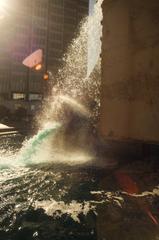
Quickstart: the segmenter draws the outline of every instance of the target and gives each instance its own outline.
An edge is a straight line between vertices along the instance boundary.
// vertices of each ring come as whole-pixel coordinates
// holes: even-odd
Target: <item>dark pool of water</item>
[[[159,239],[159,228],[158,224],[159,212],[159,187],[158,170],[152,163],[144,163],[139,161],[125,164],[125,165],[112,169],[78,166],[73,167],[64,165],[41,165],[3,169],[0,172],[0,239],[7,240],[30,240],[34,239],[39,240],[96,240],[146,240],[155,240]],[[19,136],[9,136],[3,139],[3,147],[7,148],[7,146],[17,148],[21,145],[23,137]],[[136,195],[130,193],[134,191]]]

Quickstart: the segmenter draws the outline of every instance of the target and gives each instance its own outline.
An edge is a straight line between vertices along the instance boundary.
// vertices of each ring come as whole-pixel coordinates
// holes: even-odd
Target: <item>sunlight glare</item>
[[[0,0],[0,10],[4,8],[6,5],[6,0]]]
[[[0,0],[0,20],[4,19],[6,11],[7,1],[8,0]]]

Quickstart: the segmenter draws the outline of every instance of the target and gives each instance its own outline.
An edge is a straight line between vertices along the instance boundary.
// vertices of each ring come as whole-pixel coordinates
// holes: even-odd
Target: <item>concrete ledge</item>
[[[158,161],[159,151],[159,145],[157,144],[152,143],[148,143],[141,141],[118,141],[105,139],[105,144],[106,154],[116,159],[120,162],[126,162],[138,160],[149,161],[153,160]]]
[[[8,135],[13,134],[17,134],[19,132],[17,131],[13,130],[15,131],[7,131],[1,132],[0,130],[0,136]]]

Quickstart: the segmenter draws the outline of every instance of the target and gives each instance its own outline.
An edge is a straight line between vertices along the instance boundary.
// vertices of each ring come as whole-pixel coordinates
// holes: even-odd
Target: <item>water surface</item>
[[[60,239],[83,240],[95,239],[102,240],[106,239],[111,240],[124,240],[131,239],[135,240],[146,239],[155,240],[159,239],[158,219],[159,215],[159,192],[158,169],[154,169],[154,164],[139,162],[133,162],[110,169],[100,167],[79,165],[70,166],[66,164],[48,163],[40,163],[35,165],[19,166],[14,165],[15,158],[13,158],[11,166],[1,167],[0,176],[0,239],[11,240],[29,240],[33,239],[44,240]],[[1,142],[6,151],[16,150],[20,147],[23,137],[20,135],[12,135],[14,136],[2,137]],[[124,178],[128,184],[123,183]],[[130,191],[136,191],[135,195]]]

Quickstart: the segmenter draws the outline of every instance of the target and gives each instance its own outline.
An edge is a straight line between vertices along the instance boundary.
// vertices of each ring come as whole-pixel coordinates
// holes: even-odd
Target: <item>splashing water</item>
[[[87,77],[89,77],[91,73],[92,73],[94,68],[98,62],[100,57],[101,49],[101,44],[102,30],[102,26],[101,22],[103,18],[102,10],[101,6],[103,2],[103,0],[98,0],[96,4],[94,3],[97,1],[93,0],[90,4],[89,17],[88,21],[89,21],[88,41],[88,62],[87,73]]]
[[[82,167],[80,170],[76,168],[61,168],[56,170],[52,162],[65,163],[72,165],[90,163],[92,159],[92,155],[89,152],[77,149],[73,151],[67,150],[67,142],[72,139],[71,144],[74,149],[74,145],[83,135],[83,129],[86,133],[86,127],[91,118],[98,117],[100,76],[98,71],[99,63],[95,68],[91,75],[88,74],[84,60],[86,61],[88,52],[85,46],[87,35],[86,29],[88,30],[87,19],[80,28],[86,33],[85,36],[80,34],[73,42],[69,49],[75,50],[75,53],[71,52],[73,59],[69,55],[65,54],[64,68],[58,71],[57,82],[52,91],[53,95],[49,97],[48,104],[46,104],[43,118],[39,121],[41,127],[36,136],[25,142],[19,153],[11,151],[0,151],[0,167],[20,167],[17,169],[9,169],[1,170],[0,181],[0,188],[1,196],[0,200],[1,210],[0,222],[1,220],[0,231],[1,239],[40,239],[95,239],[99,238],[122,239],[158,239],[159,234],[156,227],[152,228],[152,223],[159,224],[153,216],[158,215],[158,206],[159,186],[157,180],[158,170],[151,185],[145,186],[139,194],[133,194],[133,198],[128,194],[122,191],[111,172],[106,172],[98,168],[94,170]],[[131,173],[135,173],[135,180],[139,179],[141,184],[145,181],[145,177],[147,173],[148,168],[150,177],[153,171],[148,165],[142,173],[140,166],[144,164],[129,163],[128,169]],[[136,202],[139,202],[148,201],[149,205],[157,214],[152,215],[148,207],[147,215],[141,211]],[[26,167],[26,165],[47,162],[51,160],[51,165],[46,166],[40,165],[35,168]],[[92,111],[90,103],[95,100],[96,106]],[[88,147],[90,139],[87,137],[84,143]],[[73,123],[71,115],[74,115],[78,121]],[[79,124],[81,120],[87,125]],[[85,54],[81,55],[83,49]],[[52,121],[48,123],[48,119]]]
[[[100,91],[100,63],[99,58],[101,50],[101,45],[100,38],[102,33],[102,29],[101,25],[102,15],[101,8],[102,0],[96,3],[93,14],[86,18],[81,22],[78,35],[72,42],[63,58],[63,65],[54,78],[56,81],[52,88],[51,96],[49,96],[43,109],[43,113],[39,122],[42,127],[48,120],[61,122],[61,124],[65,124],[69,122],[72,114],[83,116],[87,117],[87,121],[97,118],[100,103],[99,99]],[[58,159],[63,159],[61,160],[76,158],[76,164],[80,158],[81,163],[93,158],[92,156],[82,151],[76,150],[71,153],[68,150],[66,153],[65,148],[58,153],[59,155]],[[31,144],[33,149],[29,150],[24,159],[28,161],[32,154],[36,155],[35,154],[35,144],[37,141],[39,146],[39,140],[31,140]],[[49,146],[52,151],[58,148],[58,145],[51,145],[51,139],[47,143],[47,154],[49,151]],[[90,40],[92,36],[91,48],[93,48],[94,55],[93,58],[90,57],[88,49],[88,45],[90,45]],[[94,67],[89,68],[87,64],[88,58],[94,59]],[[45,133],[46,129],[43,133],[46,139],[49,136]],[[33,137],[36,139],[40,137],[38,133],[38,137]],[[93,32],[97,32],[96,36]],[[56,159],[57,157],[57,150],[56,152]],[[98,32],[94,28],[98,29]],[[78,134],[77,138],[80,136]],[[54,156],[49,156],[52,158]]]
[[[55,124],[48,123],[44,129],[40,130],[39,131],[35,136],[28,141],[27,142],[21,150],[20,153],[20,158],[21,158],[20,162],[24,162],[26,164],[32,163],[32,161],[37,154],[40,150],[42,144],[45,140],[46,139],[51,135],[55,134],[58,129],[60,126],[60,124],[58,123],[53,123]]]
[[[38,156],[38,152],[40,152],[40,149],[47,138],[48,140],[49,136],[52,136],[52,138],[60,126],[60,124],[58,123],[47,123],[44,127],[43,129],[39,130],[37,134],[30,139],[24,142],[22,147],[18,152],[18,149],[10,149],[12,148],[6,149],[1,149],[0,152],[0,169],[12,168],[25,166],[32,163],[36,163],[34,161],[34,157],[37,156]],[[40,160],[36,162],[40,162]]]
[[[103,0],[100,0],[95,4],[93,14],[87,17],[81,21],[79,28],[79,32],[77,36],[71,43],[66,53],[63,58],[63,66],[59,70],[54,79],[51,95],[48,98],[44,107],[42,116],[40,120],[40,126],[42,121],[46,122],[48,118],[49,118],[59,111],[59,104],[60,106],[59,96],[66,96],[71,99],[73,99],[77,102],[79,102],[91,110],[91,117],[94,121],[98,116],[99,112],[100,100],[100,86],[101,70],[100,61],[101,45],[102,27],[101,23],[102,19],[102,12],[101,7]]]
[[[47,123],[45,128],[39,131],[35,136],[25,143],[19,153],[19,160],[18,162],[22,163],[27,166],[31,164],[47,163],[52,162],[50,163],[55,163],[62,164],[60,163],[71,165],[79,164],[83,164],[91,160],[90,156],[84,152],[80,152],[76,151],[72,152],[64,151],[62,146],[60,149],[60,145],[57,144],[58,140],[58,132],[60,132],[60,128],[63,126],[59,123]]]
[[[0,170],[2,169],[11,168],[17,166],[22,165],[17,159],[17,152],[15,152],[12,150],[7,151],[5,150],[1,150],[0,153]]]
[[[41,130],[32,138],[26,142],[18,154],[17,158],[19,163],[26,165],[32,163],[47,162],[49,158],[53,161],[59,161],[71,164],[84,163],[89,161],[93,158],[91,152],[78,149],[73,149],[74,142],[82,135],[84,135],[84,126],[80,127],[81,131],[81,134],[78,132],[76,139],[72,144],[71,153],[69,149],[66,152],[66,147],[62,148],[56,141],[58,131],[60,132],[62,127],[68,129],[67,125],[70,121],[72,114],[77,117],[78,115],[78,122],[85,118],[85,122],[89,122],[97,120],[100,103],[99,99],[100,93],[100,60],[99,58],[101,50],[101,44],[94,34],[95,30],[92,30],[92,25],[100,29],[97,33],[99,39],[101,35],[101,19],[102,21],[101,7],[102,1],[100,0],[95,6],[94,14],[86,18],[81,22],[78,35],[72,42],[63,58],[63,65],[54,78],[57,81],[53,83],[51,94],[45,102],[41,116],[38,116],[38,122]],[[91,72],[87,63],[89,55],[88,46],[90,44],[91,34],[92,36],[92,41],[91,48],[93,45],[94,52],[96,52],[94,59],[94,67],[91,67]],[[56,122],[60,122],[46,127],[47,121]],[[71,138],[65,140],[63,145],[67,143]],[[76,135],[76,130],[74,127],[74,135]],[[61,138],[64,138],[64,134],[62,134]],[[58,138],[60,138],[60,134],[58,134]],[[62,130],[63,133],[67,131]]]

